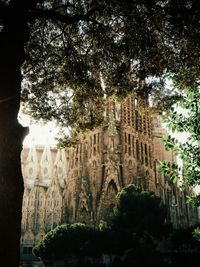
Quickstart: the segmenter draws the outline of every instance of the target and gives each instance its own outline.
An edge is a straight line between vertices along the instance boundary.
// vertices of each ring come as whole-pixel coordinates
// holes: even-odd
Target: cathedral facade
[[[129,184],[134,184],[143,190],[155,192],[169,208],[169,219],[177,227],[184,227],[195,224],[197,220],[197,211],[186,203],[186,192],[181,190],[176,184],[171,184],[165,176],[159,172],[159,160],[176,161],[171,151],[166,151],[161,140],[165,132],[160,123],[158,116],[152,114],[147,98],[132,95],[120,103],[114,100],[109,100],[106,107],[103,125],[81,136],[77,146],[60,150],[49,147],[42,148],[34,146],[30,148],[24,148],[22,155],[22,168],[25,186],[23,205],[22,234],[22,247],[27,251],[50,230],[62,223],[82,222],[91,225],[97,225],[101,219],[108,219],[113,209],[117,193],[121,191],[123,187]]]

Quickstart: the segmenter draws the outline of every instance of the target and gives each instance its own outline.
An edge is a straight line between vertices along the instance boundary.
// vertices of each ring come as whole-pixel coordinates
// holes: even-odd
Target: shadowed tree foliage
[[[110,226],[105,222],[101,221],[98,229],[78,223],[59,226],[50,232],[34,247],[33,251],[36,256],[40,257],[45,264],[50,266],[57,260],[64,260],[66,264],[72,261],[79,266],[80,264],[79,260],[84,262],[84,257],[99,258],[103,254],[109,255],[111,260],[113,255],[123,258],[127,264],[136,264],[147,263],[151,260],[152,263],[157,264],[161,258],[156,259],[151,255],[156,255],[156,251],[157,241],[161,239],[169,233],[169,226],[165,224],[166,212],[164,207],[161,203],[161,199],[151,192],[142,192],[133,185],[129,185],[122,190],[118,195],[113,217]]]
[[[54,261],[59,260],[64,260],[66,263],[74,257],[76,260],[80,260],[84,256],[94,256],[98,255],[98,250],[92,249],[92,244],[96,243],[98,234],[97,230],[93,228],[80,223],[75,223],[70,225],[68,224],[59,226],[47,233],[45,237],[33,248],[33,252],[36,256],[41,258],[46,265],[50,264],[51,265]]]
[[[182,89],[187,85],[197,86],[199,81],[199,6],[198,1],[192,0],[175,1],[171,0],[137,0],[128,1],[104,0],[100,2],[89,0],[28,0],[0,0],[0,150],[0,223],[1,235],[0,256],[7,259],[7,266],[18,266],[22,199],[23,193],[23,181],[21,173],[20,156],[23,139],[27,132],[18,122],[17,118],[21,99],[24,103],[27,112],[36,118],[54,119],[62,126],[71,126],[77,130],[95,127],[102,121],[102,113],[104,101],[103,96],[115,95],[122,97],[135,88],[140,94],[154,93],[154,98],[162,99],[162,90],[165,77],[169,75],[176,80]],[[106,86],[102,89],[101,82],[102,78]]]
[[[171,104],[171,98],[174,94],[174,101],[180,96],[176,93],[164,88],[165,80],[169,75],[178,81],[180,87],[184,88],[185,84],[197,84],[199,77],[199,64],[197,54],[193,51],[199,51],[199,44],[196,39],[199,33],[194,26],[198,21],[199,8],[194,1],[184,1],[180,3],[172,1],[125,1],[119,4],[117,0],[105,1],[98,5],[92,1],[70,3],[66,2],[66,6],[61,6],[55,1],[47,1],[40,5],[40,19],[37,19],[32,27],[29,40],[26,45],[27,58],[23,66],[24,83],[22,96],[22,100],[28,103],[27,112],[37,119],[54,119],[62,126],[70,126],[78,131],[94,127],[102,122],[103,109],[105,100],[103,96],[109,96],[113,94],[121,97],[134,90],[142,94],[151,93],[159,104],[159,108],[163,108],[163,98],[167,94],[169,98],[165,105]],[[72,15],[77,14],[88,14],[72,19],[66,18],[66,14]],[[101,87],[103,79],[105,87]],[[190,49],[195,46],[195,50]]]
[[[195,225],[184,229],[177,229],[172,232],[170,236],[170,249],[178,251],[199,251],[200,247],[200,245],[198,241],[194,239],[193,235],[193,231],[197,228],[197,225]]]
[[[163,266],[164,262],[164,258],[157,249],[158,243],[169,235],[172,228],[170,224],[166,223],[167,212],[166,207],[162,204],[161,199],[152,192],[147,192],[139,190],[135,185],[132,184],[125,187],[117,196],[117,200],[112,221],[112,230],[116,235],[116,240],[113,244],[117,247],[118,245],[118,253],[120,253],[119,248],[122,248],[121,252],[124,257],[124,261],[122,266]]]
[[[161,203],[161,199],[152,192],[141,191],[134,185],[132,184],[127,186],[119,193],[117,197],[117,201],[116,205],[114,209],[114,214],[112,220],[112,228],[119,230],[117,231],[127,232],[134,237],[146,237],[152,239],[157,239],[162,238],[169,226],[165,222],[167,214],[166,207]]]

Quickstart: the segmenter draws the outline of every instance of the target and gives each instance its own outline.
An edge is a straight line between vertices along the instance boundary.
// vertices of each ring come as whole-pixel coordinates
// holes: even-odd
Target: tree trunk
[[[23,180],[21,170],[21,162],[20,155],[22,148],[22,143],[26,133],[26,129],[19,124],[17,119],[20,103],[21,79],[21,66],[24,60],[24,45],[26,38],[26,29],[22,23],[14,22],[13,23],[9,16],[4,22],[3,29],[0,33],[0,266],[5,267],[19,267],[20,257],[20,246],[21,224],[22,209],[23,189],[24,191]]]
[[[23,192],[23,180],[21,172],[21,164],[20,155],[22,148],[22,142],[25,135],[25,130],[17,121],[11,120],[10,115],[12,112],[10,105],[17,105],[12,101],[7,101],[11,103],[0,103],[0,259],[2,266],[7,267],[15,267],[19,266],[20,256],[20,246],[21,224],[21,215]]]

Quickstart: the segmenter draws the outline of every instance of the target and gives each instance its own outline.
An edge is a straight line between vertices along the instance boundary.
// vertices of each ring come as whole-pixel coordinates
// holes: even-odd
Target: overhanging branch
[[[64,14],[59,13],[54,10],[46,10],[36,9],[33,11],[31,11],[30,18],[30,20],[34,20],[40,18],[56,20],[60,22],[68,24],[72,24],[79,21],[83,20],[84,21],[93,21],[92,15],[97,11],[97,10],[96,6],[95,8],[91,8],[87,13],[83,14],[76,14],[72,16]]]

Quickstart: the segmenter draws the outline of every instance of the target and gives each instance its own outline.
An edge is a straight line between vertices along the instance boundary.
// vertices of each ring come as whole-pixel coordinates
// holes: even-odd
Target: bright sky
[[[49,144],[50,146],[54,146],[56,145],[56,141],[55,138],[58,132],[58,130],[53,122],[50,122],[44,125],[42,124],[35,124],[31,123],[29,116],[20,114],[19,116],[19,120],[22,125],[24,126],[28,126],[29,128],[29,133],[25,139],[23,145],[24,143],[24,146],[43,145]]]

